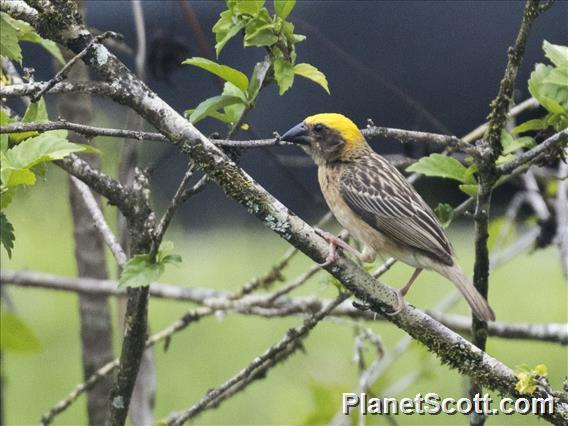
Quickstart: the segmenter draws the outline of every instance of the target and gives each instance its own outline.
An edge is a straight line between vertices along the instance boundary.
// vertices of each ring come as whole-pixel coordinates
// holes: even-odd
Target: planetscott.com
[[[346,416],[356,410],[362,415],[389,414],[418,415],[459,414],[470,414],[474,413],[486,415],[539,414],[554,414],[553,398],[520,398],[514,399],[505,397],[495,402],[489,394],[477,394],[472,398],[453,398],[449,397],[443,398],[435,393],[417,394],[413,397],[397,398],[378,398],[370,397],[365,393],[343,393],[342,404],[342,411]]]

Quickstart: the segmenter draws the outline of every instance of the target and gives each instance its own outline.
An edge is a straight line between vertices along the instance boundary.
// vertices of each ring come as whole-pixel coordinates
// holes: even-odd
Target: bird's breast
[[[341,166],[320,166],[318,169],[318,178],[323,195],[332,213],[340,224],[357,240],[377,252],[382,252],[388,243],[384,236],[368,224],[356,214],[353,211],[345,202],[340,192],[340,188]]]

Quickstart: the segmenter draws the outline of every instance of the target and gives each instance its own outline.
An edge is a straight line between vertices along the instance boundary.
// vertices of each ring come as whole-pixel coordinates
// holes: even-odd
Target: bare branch
[[[311,317],[306,319],[303,325],[289,330],[283,338],[278,342],[265,351],[262,355],[258,356],[245,368],[217,388],[208,391],[205,396],[190,408],[174,418],[169,420],[168,423],[174,425],[180,425],[199,414],[223,394],[235,386],[252,376],[268,362],[295,342],[306,337],[309,332],[327,315],[337,306],[350,296],[346,292]]]
[[[232,313],[270,318],[303,315],[318,311],[331,300],[316,298],[312,296],[300,297],[286,297],[279,291],[258,295],[249,295],[237,300],[233,298],[234,294],[226,291],[195,287],[182,287],[165,284],[151,284],[149,292],[152,297],[181,301],[188,301],[202,305],[216,312]],[[124,296],[127,292],[118,286],[118,281],[87,278],[74,278],[37,272],[1,270],[0,275],[0,284],[5,285],[16,285],[24,287],[66,291],[95,295]],[[564,345],[568,344],[568,331],[565,324],[520,324],[500,322],[491,322],[489,326],[489,335],[497,337],[516,339],[539,340],[560,343]],[[440,313],[458,299],[455,291],[445,301],[432,311],[431,315],[450,328],[461,333],[468,333],[471,321],[465,316],[450,316]],[[344,302],[336,307],[331,314],[336,317],[345,317],[370,321],[378,320],[383,321],[384,317],[371,311],[363,311],[353,307],[350,302]],[[517,250],[527,248],[517,246]],[[297,282],[298,278],[291,283]]]
[[[568,278],[568,163],[561,161],[557,173],[558,181],[557,194],[555,204],[557,227],[557,238],[561,262],[564,275],[567,280]],[[565,150],[565,155],[568,156],[568,150]]]
[[[55,94],[76,93],[89,94],[112,98],[117,98],[119,88],[109,83],[90,81],[65,81],[57,83],[45,93],[50,94]],[[11,85],[0,85],[0,97],[33,96],[44,89],[50,83],[46,82],[38,82],[36,83],[27,83]]]
[[[73,176],[72,181],[80,193],[94,221],[95,226],[98,229],[107,245],[111,251],[118,264],[122,267],[128,260],[126,255],[115,236],[108,225],[100,208],[88,186]]]

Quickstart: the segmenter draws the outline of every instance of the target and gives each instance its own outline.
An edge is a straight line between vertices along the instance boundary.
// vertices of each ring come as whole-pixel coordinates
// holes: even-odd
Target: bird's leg
[[[340,247],[350,252],[355,255],[359,258],[363,260],[367,258],[364,254],[355,249],[342,239],[336,236],[331,233],[324,231],[318,228],[314,228],[316,232],[329,243],[329,252],[324,263],[320,264],[320,266],[324,267],[329,265],[337,260],[337,247]]]
[[[385,313],[386,315],[393,316],[399,314],[406,306],[406,302],[403,297],[407,294],[411,287],[423,269],[421,268],[416,268],[409,280],[405,286],[401,288],[396,290],[398,305],[394,312],[389,313]]]

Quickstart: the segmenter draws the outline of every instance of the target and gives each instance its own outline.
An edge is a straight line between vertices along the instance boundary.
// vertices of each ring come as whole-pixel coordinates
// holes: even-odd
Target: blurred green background
[[[306,353],[299,353],[217,409],[207,411],[196,419],[195,424],[309,424],[326,423],[340,409],[341,393],[357,390],[358,368],[353,362],[354,332],[351,324],[326,321],[317,326],[305,342]],[[7,424],[37,424],[41,415],[66,395],[82,380],[77,296],[54,291],[9,287],[8,292],[18,315],[26,321],[40,339],[42,347],[38,353],[4,353],[2,363]],[[282,337],[290,327],[301,324],[302,318],[273,319],[228,315],[223,318],[207,317],[175,335],[167,353],[162,346],[155,347],[157,367],[156,420],[164,418],[172,411],[189,407],[209,389],[218,385],[249,363],[253,358]],[[287,249],[287,244],[265,229],[255,226],[239,228],[227,217],[223,225],[200,229],[182,229],[175,221],[166,238],[175,242],[175,252],[183,255],[182,267],[169,267],[161,281],[180,285],[235,290],[252,277],[264,274]],[[13,258],[9,261],[2,250],[2,269],[31,270],[75,276],[70,214],[67,201],[67,180],[62,171],[52,167],[45,181],[19,194],[7,213],[15,226],[17,239]],[[525,253],[495,271],[490,281],[490,299],[500,321],[523,322],[566,322],[566,285],[560,271],[557,251],[550,248],[530,254]],[[466,380],[444,366],[417,344],[413,345],[377,383],[373,390],[380,392],[411,371],[422,371],[421,377],[398,397],[436,392],[442,397],[462,397],[468,388]],[[488,352],[510,366],[545,364],[548,368],[551,384],[558,389],[568,372],[566,347],[555,344],[489,338]],[[407,299],[422,309],[431,308],[452,289],[451,284],[431,273],[424,273]],[[174,301],[150,300],[150,326],[154,333],[177,319],[190,308],[189,304]],[[473,228],[465,224],[451,226],[450,235],[465,271],[472,271]],[[334,297],[338,291],[326,281],[326,272],[321,272],[295,293]],[[466,418],[442,416],[397,416],[398,424],[466,424]],[[83,395],[71,408],[57,418],[55,424],[86,424],[86,403]],[[388,352],[404,334],[385,321],[367,324],[381,337]],[[403,285],[411,269],[397,264],[381,281],[394,286]],[[490,419],[490,424],[538,424],[535,416],[501,416]],[[284,273],[290,280],[312,263],[300,254]],[[461,301],[452,312],[468,314],[465,302]],[[386,424],[386,419],[368,417],[368,424]],[[115,335],[115,353],[120,347]],[[370,350],[367,354],[369,363],[373,355]],[[113,299],[113,315],[117,304]]]

